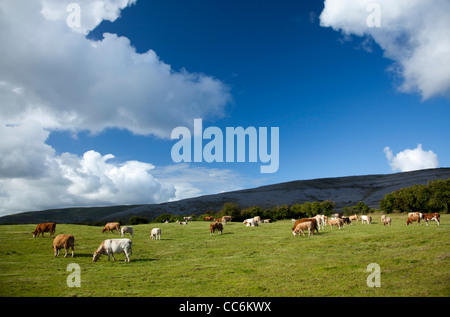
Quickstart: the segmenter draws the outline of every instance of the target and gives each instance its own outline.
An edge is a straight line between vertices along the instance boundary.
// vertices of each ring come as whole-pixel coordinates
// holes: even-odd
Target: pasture
[[[125,254],[117,254],[115,263],[103,255],[98,262],[92,262],[92,254],[105,238],[120,238],[119,234],[101,233],[102,227],[57,224],[55,235],[65,233],[75,235],[75,258],[63,257],[64,249],[56,259],[53,254],[52,241],[47,232],[44,238],[31,238],[35,225],[0,225],[0,297],[91,296],[210,297],[292,297],[315,296],[450,296],[450,215],[442,214],[440,227],[434,221],[428,224],[405,226],[406,214],[391,214],[392,225],[384,227],[378,214],[372,214],[373,222],[369,225],[359,222],[340,230],[326,226],[318,235],[294,237],[291,232],[292,223],[289,219],[249,228],[239,222],[232,222],[225,225],[223,235],[209,236],[209,222],[191,222],[183,227],[176,223],[135,225],[131,263],[124,263]],[[381,270],[381,287],[368,287],[366,281],[369,274],[366,267],[371,263],[377,263]],[[77,263],[81,269],[81,286],[69,288],[66,281],[70,273],[66,267],[71,263]],[[150,230],[156,227],[162,228],[161,240],[150,240]]]

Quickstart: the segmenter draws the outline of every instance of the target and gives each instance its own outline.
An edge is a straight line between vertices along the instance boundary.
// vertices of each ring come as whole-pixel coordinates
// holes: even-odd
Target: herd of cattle
[[[335,225],[339,230],[345,225],[352,225],[353,221],[358,221],[359,217],[355,214],[348,217],[344,217],[337,214],[329,218],[324,215],[317,215],[311,218],[291,219],[294,224],[291,230],[294,236],[302,234],[304,237],[307,230],[309,235],[314,235],[314,231],[324,230],[324,226],[329,225],[331,230]],[[68,250],[71,249],[72,257],[74,257],[74,250],[75,240],[73,235],[67,234],[60,234],[54,237],[56,227],[56,223],[42,223],[37,225],[32,237],[44,236],[44,232],[49,232],[50,238],[54,238],[53,243],[54,257],[58,256],[61,249],[65,248],[65,253],[64,257],[67,257]],[[107,255],[109,261],[111,256],[115,261],[114,253],[125,253],[126,258],[124,262],[129,262],[132,254],[132,239],[107,239],[102,242],[93,255],[92,261],[97,261],[101,255]],[[406,225],[416,222],[420,225],[420,220],[424,220],[428,226],[428,221],[435,221],[440,225],[440,213],[423,213],[415,212],[408,214]],[[222,218],[204,217],[204,221],[212,221],[209,226],[210,230],[210,235],[214,235],[216,231],[221,235],[223,231],[224,225],[232,220],[231,216],[223,216]],[[129,226],[120,227],[120,223],[116,222],[112,223],[107,223],[101,233],[118,231],[122,238],[127,233],[133,238],[133,228]],[[261,223],[271,223],[270,219],[262,219],[258,216],[244,220],[243,223],[248,227],[252,227],[257,226]],[[161,239],[161,228],[152,228],[150,235],[151,240]],[[362,223],[371,224],[373,218],[369,215],[362,215],[360,218]],[[391,218],[381,215],[381,221],[384,226],[391,225]],[[181,225],[187,225],[188,221],[192,221],[192,217],[184,217],[184,222],[176,221]]]

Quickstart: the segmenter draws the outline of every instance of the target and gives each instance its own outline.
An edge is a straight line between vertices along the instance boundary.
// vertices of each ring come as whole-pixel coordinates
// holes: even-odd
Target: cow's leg
[[[68,249],[68,248],[65,247],[65,253],[64,257],[66,258],[67,256],[68,251],[67,253]]]

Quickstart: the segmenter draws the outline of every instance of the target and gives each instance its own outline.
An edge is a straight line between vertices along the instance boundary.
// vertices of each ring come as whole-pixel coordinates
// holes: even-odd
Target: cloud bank
[[[88,130],[95,134],[107,128],[126,129],[140,135],[152,134],[164,138],[169,138],[171,130],[177,126],[192,126],[193,117],[212,118],[220,117],[231,100],[229,88],[219,80],[207,75],[173,70],[171,66],[161,61],[155,52],[150,50],[142,54],[138,53],[127,38],[107,33],[101,41],[90,41],[84,36],[104,19],[112,21],[118,18],[121,10],[136,1],[80,1],[81,28],[69,27],[66,20],[70,13],[66,11],[66,3],[54,0],[36,1],[32,0],[24,1],[5,0],[0,3],[0,40],[4,49],[0,51],[0,97],[4,104],[0,113],[0,121],[18,125],[28,118],[38,119],[44,128],[75,131]]]
[[[173,128],[177,126],[192,126],[194,117],[213,118],[222,116],[231,100],[230,88],[214,77],[185,70],[174,71],[169,64],[163,63],[152,49],[140,55],[127,38],[107,33],[101,41],[88,40],[85,36],[104,20],[115,21],[123,9],[134,4],[137,0],[81,0],[76,2],[80,6],[81,27],[70,27],[67,23],[67,3],[57,0],[1,0],[0,8],[0,123],[0,215],[23,211],[62,207],[122,204],[156,203],[189,197],[207,188],[208,180],[194,184],[182,176],[188,171],[179,171],[180,184],[171,174],[171,170],[158,171],[158,178],[154,177],[155,167],[151,163],[134,161],[116,162],[113,154],[99,153],[93,149],[80,156],[70,153],[58,154],[46,141],[52,131],[70,131],[75,134],[86,130],[96,134],[108,128],[126,129],[138,135],[153,135],[168,139]]]
[[[419,0],[398,0],[394,1],[386,0],[325,0],[325,5],[320,17],[320,25],[324,27],[331,27],[335,30],[340,31],[347,37],[352,34],[361,37],[368,37],[372,39],[383,49],[385,57],[394,61],[391,68],[403,81],[398,90],[408,93],[415,92],[421,93],[423,99],[439,96],[450,97],[450,40],[450,18],[450,2],[446,0],[433,0],[432,2]],[[370,15],[375,13],[373,4],[379,5],[380,27],[369,27],[367,21]]]
[[[433,168],[439,167],[439,162],[438,157],[432,150],[424,151],[421,144],[418,144],[417,148],[413,149],[406,149],[398,153],[394,156],[391,149],[389,147],[385,147],[384,150],[387,160],[393,171],[399,171],[403,172],[410,171]]]

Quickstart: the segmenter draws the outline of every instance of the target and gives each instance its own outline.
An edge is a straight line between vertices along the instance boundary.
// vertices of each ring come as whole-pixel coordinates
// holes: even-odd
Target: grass
[[[116,262],[110,261],[103,255],[98,262],[92,262],[92,255],[103,239],[120,237],[116,234],[101,233],[101,227],[57,224],[56,234],[69,233],[75,236],[75,258],[53,257],[52,240],[47,237],[33,239],[31,233],[36,225],[5,225],[0,227],[0,296],[24,297],[33,296],[127,296],[176,297],[272,297],[329,296],[450,296],[450,249],[449,245],[450,215],[442,215],[440,227],[434,221],[429,225],[405,225],[406,214],[391,214],[393,221],[390,227],[381,225],[378,213],[371,225],[356,223],[341,230],[326,228],[320,234],[309,237],[292,237],[290,219],[256,227],[246,227],[241,223],[234,222],[226,224],[223,235],[210,236],[208,222],[191,222],[185,227],[175,223],[134,225],[133,252],[130,263],[124,263],[125,255],[116,255]],[[366,269],[370,263],[378,263],[381,269],[381,287],[369,288],[365,282],[370,273]],[[78,263],[81,269],[81,287],[68,288],[66,281],[70,273],[66,270],[69,263]],[[149,235],[153,227],[162,228],[162,239],[158,241],[150,240]]]

